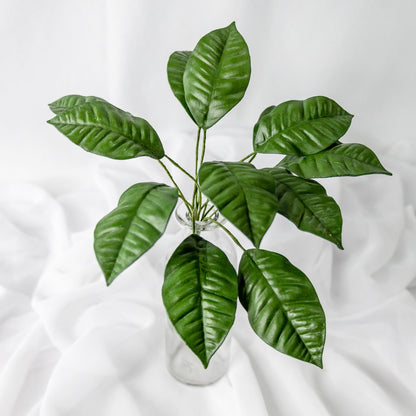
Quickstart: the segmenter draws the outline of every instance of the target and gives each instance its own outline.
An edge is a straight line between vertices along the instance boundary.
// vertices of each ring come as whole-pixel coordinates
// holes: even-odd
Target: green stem
[[[203,221],[207,216],[215,207],[216,206],[212,205],[211,206],[208,210],[207,207],[208,209],[208,204],[205,204],[204,207],[204,211],[201,216]]]
[[[179,197],[182,199],[186,206],[191,216],[192,213],[192,208],[191,204],[187,201],[184,195],[179,187],[175,181],[173,177],[168,169],[164,163],[160,160],[158,160],[159,163],[163,168],[166,172],[172,182],[177,189],[178,191]]]
[[[257,154],[257,152],[253,152],[253,154],[249,160],[248,159],[248,163],[251,163],[253,161]]]
[[[180,170],[186,175],[194,182],[196,182],[196,180],[194,176],[193,176],[181,166],[177,162],[167,155],[165,153],[165,157],[176,167]]]
[[[195,158],[195,178],[193,194],[192,199],[192,216],[191,214],[192,221],[192,225],[193,233],[195,233],[195,225],[197,210],[197,193],[199,188],[198,185],[198,168],[199,148],[201,128],[200,126],[198,129],[196,145]]]
[[[204,161],[206,146],[206,142],[207,136],[205,128],[203,131],[203,139],[201,156],[198,170],[195,175],[198,183],[199,174],[199,170],[201,167]],[[200,188],[198,184],[198,207],[197,216],[199,219],[201,214],[202,208],[202,193]]]
[[[251,157],[257,153],[255,152],[253,152],[249,154],[240,160],[239,162],[243,162]]]
[[[215,220],[215,219],[211,217],[207,217],[207,219],[215,223],[216,224],[225,231],[236,244],[244,251],[246,251],[245,249],[234,235],[223,225],[219,222]]]

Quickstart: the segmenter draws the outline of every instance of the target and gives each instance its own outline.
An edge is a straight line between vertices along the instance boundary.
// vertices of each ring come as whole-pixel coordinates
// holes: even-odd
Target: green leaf
[[[293,175],[280,168],[273,168],[269,169],[263,169],[274,177],[275,181],[275,192],[278,202],[277,211],[295,224],[300,230],[309,232],[328,240],[332,242],[342,249],[342,218],[340,209],[335,200],[327,195],[324,187],[315,181],[301,178]]]
[[[96,102],[94,101],[107,102],[103,99],[98,97],[92,96],[71,95],[67,95],[55,101],[48,106],[53,113],[58,114],[70,108],[78,106],[88,102]]]
[[[251,70],[250,63],[250,57],[247,45],[241,35],[236,29],[235,22],[227,27],[210,32],[199,41],[188,60],[183,77],[183,82],[186,102],[198,126],[204,129],[208,129],[217,122],[237,104],[242,98],[248,85]]]
[[[161,237],[165,230],[171,214],[177,202],[178,194],[176,189],[163,184],[155,183],[138,183],[126,190],[121,196],[117,207],[98,222],[94,232],[94,248],[96,256],[105,276],[108,285],[124,270],[151,248],[157,240]]]
[[[287,169],[300,176],[306,178],[324,177],[345,176],[357,176],[371,174],[381,174],[392,175],[381,164],[374,152],[362,144],[352,143],[350,144],[339,144],[329,149],[312,155],[304,156],[286,156],[277,166]]]
[[[326,97],[318,96],[302,101],[287,101],[277,106],[261,116],[254,129],[253,136],[253,146],[255,151],[259,153],[278,153],[290,155],[307,155],[316,153],[327,148],[345,134],[349,127],[353,116],[347,112],[334,101]]]
[[[273,177],[266,172],[257,170],[252,164],[241,162],[208,162],[203,164],[199,172],[199,179],[201,190],[213,203],[219,210],[223,216],[233,223],[239,229],[258,247],[263,237],[273,220],[277,209],[277,203],[274,191],[275,187]]]
[[[128,159],[143,156],[147,156],[157,159],[164,157],[163,146],[156,132],[146,120],[134,116],[104,101],[91,101],[75,107],[71,107],[61,112],[47,122],[53,125],[73,142],[89,152],[115,159]]]
[[[167,69],[168,80],[171,88],[174,94],[193,121],[195,121],[193,116],[189,109],[185,99],[185,95],[183,81],[183,77],[186,65],[190,56],[192,52],[190,51],[176,51],[171,54],[168,62]]]
[[[210,359],[225,339],[234,321],[238,293],[237,276],[233,267],[226,256],[219,248],[197,235],[192,234],[182,242],[172,255],[166,267],[164,284],[162,290],[163,301],[169,317],[176,330],[188,346],[198,357],[206,369]]]
[[[261,120],[268,114],[276,108],[277,107],[273,105],[268,107],[260,114],[258,122],[255,125],[253,131],[253,137],[255,137],[257,133]]]
[[[244,252],[239,266],[240,294],[243,304],[248,305],[248,318],[253,329],[262,340],[280,352],[316,365],[322,369],[322,356],[325,340],[325,315],[313,286],[305,274],[290,263],[286,258],[279,254],[264,250],[256,249],[251,249]]]

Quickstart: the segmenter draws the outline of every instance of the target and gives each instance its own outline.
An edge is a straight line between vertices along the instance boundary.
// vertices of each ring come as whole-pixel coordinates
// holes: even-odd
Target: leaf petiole
[[[256,152],[253,152],[247,155],[238,162],[243,162],[248,159],[252,157],[254,155],[256,155]]]
[[[187,201],[184,195],[179,187],[175,181],[173,177],[168,169],[164,163],[160,160],[158,160],[159,163],[163,168],[166,172],[172,182],[177,189],[178,191],[179,197],[182,199],[186,206],[190,215],[192,215],[192,208],[191,204]]]
[[[234,235],[222,224],[213,218],[211,217],[207,217],[205,218],[211,221],[217,225],[230,236],[231,239],[245,252],[246,250]]]

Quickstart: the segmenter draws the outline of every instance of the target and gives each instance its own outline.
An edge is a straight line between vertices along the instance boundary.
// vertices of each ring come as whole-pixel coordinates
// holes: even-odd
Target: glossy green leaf
[[[168,262],[165,272],[165,278],[162,290],[163,301],[169,317],[176,330],[188,346],[198,357],[205,368],[208,366],[210,359],[225,339],[234,321],[238,293],[237,276],[233,267],[224,253],[216,246],[197,235],[193,234],[184,240],[175,251]]]
[[[266,172],[257,170],[252,164],[241,162],[208,162],[203,164],[199,172],[199,180],[202,192],[208,197],[224,216],[238,228],[258,247],[263,237],[273,220],[277,209],[277,203],[274,191],[275,187],[273,177]]]
[[[53,125],[73,142],[89,152],[115,159],[128,159],[143,156],[147,156],[157,159],[164,157],[163,146],[156,132],[146,120],[134,116],[104,101],[91,101],[68,109],[59,113],[47,122]]]
[[[371,174],[381,174],[392,175],[381,164],[374,152],[362,144],[353,143],[349,144],[339,144],[329,149],[312,155],[304,156],[286,156],[277,166],[287,169],[296,174],[304,178],[332,177],[337,176],[357,176]]]
[[[189,109],[185,99],[185,95],[183,83],[183,76],[187,62],[192,52],[190,51],[176,51],[171,54],[168,62],[167,69],[168,81],[172,90],[174,94],[193,121],[195,121],[193,116]]]
[[[316,181],[305,179],[295,176],[280,168],[263,169],[271,174],[275,180],[275,191],[278,203],[277,206],[277,211],[295,224],[300,230],[309,232],[328,240],[332,242],[342,249],[342,218],[340,209],[335,200],[327,195],[325,188]]]
[[[151,248],[157,240],[161,237],[165,230],[171,214],[177,202],[178,195],[176,189],[163,184],[155,183],[138,183],[126,190],[121,196],[117,207],[98,222],[94,232],[94,248],[96,256],[105,276],[108,285],[124,270]]]
[[[257,133],[260,123],[263,118],[264,117],[276,108],[277,107],[273,105],[268,107],[260,114],[260,115],[258,120],[254,127],[253,132],[253,137],[255,137]]]
[[[58,114],[70,108],[78,106],[88,102],[94,102],[98,101],[103,102],[107,102],[103,99],[98,97],[92,96],[71,95],[67,95],[55,101],[48,106],[53,113]]]
[[[261,153],[278,153],[290,155],[307,155],[316,153],[327,148],[345,134],[349,127],[353,116],[347,112],[334,101],[326,97],[318,96],[302,101],[287,101],[277,106],[260,118],[254,129],[253,140],[254,151]]]
[[[210,32],[199,41],[187,62],[183,78],[183,82],[186,102],[198,126],[204,129],[208,129],[218,121],[236,105],[242,98],[247,88],[251,71],[249,50],[243,38],[236,28],[235,22],[227,27]]]
[[[247,306],[249,322],[256,333],[264,342],[281,352],[296,358],[316,365],[322,369],[322,356],[325,340],[325,315],[313,286],[305,274],[290,263],[286,258],[279,254],[264,250],[256,249],[250,249],[243,253],[239,268],[240,291],[239,295],[243,304]]]

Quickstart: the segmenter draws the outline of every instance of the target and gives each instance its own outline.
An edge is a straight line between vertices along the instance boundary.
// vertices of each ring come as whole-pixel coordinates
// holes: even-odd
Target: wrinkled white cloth
[[[264,239],[263,247],[283,253],[310,277],[325,309],[328,327],[323,370],[278,353],[258,339],[247,322],[246,313],[240,307],[232,333],[232,357],[229,373],[216,384],[202,388],[186,386],[174,381],[165,368],[163,331],[165,315],[161,300],[162,268],[161,253],[169,249],[169,237],[177,233],[178,227],[173,220],[165,236],[144,256],[107,287],[93,253],[93,229],[96,222],[114,207],[121,192],[133,183],[147,180],[151,161],[119,163],[100,159],[95,169],[94,179],[81,189],[69,187],[64,191],[32,185],[5,186],[0,189],[1,269],[0,414],[14,416],[98,415],[102,416],[227,415],[243,416],[256,415],[364,415],[401,416],[414,414],[416,407],[416,338],[415,270],[416,227],[414,194],[409,193],[416,170],[413,165],[392,155],[380,156],[386,167],[394,172],[394,177],[373,176],[321,180],[341,206],[344,220],[344,252],[313,235],[301,232],[283,217],[278,216]],[[177,135],[177,156],[189,145],[187,136]],[[153,180],[166,182],[163,171],[154,171]],[[258,166],[268,163],[259,157]],[[212,143],[225,138],[212,137]],[[238,140],[236,133],[227,140]],[[209,152],[208,158],[215,158],[215,153]]]

